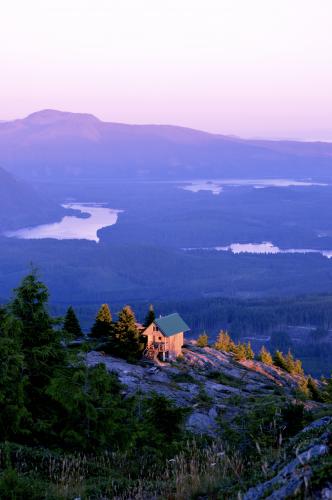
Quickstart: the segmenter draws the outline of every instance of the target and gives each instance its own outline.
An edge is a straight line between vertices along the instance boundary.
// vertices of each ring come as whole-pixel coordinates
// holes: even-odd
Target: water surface
[[[24,228],[13,231],[5,232],[5,236],[23,239],[41,239],[50,238],[62,240],[67,239],[84,239],[99,242],[97,231],[102,228],[116,224],[120,210],[111,209],[106,207],[101,204],[89,203],[72,203],[63,205],[64,208],[78,210],[82,216],[78,217],[74,215],[64,216],[60,222],[29,227]],[[88,217],[82,217],[83,214],[88,214]]]
[[[193,180],[188,184],[180,186],[181,188],[195,193],[201,191],[210,191],[212,194],[217,195],[221,193],[223,189],[223,186],[233,187],[248,186],[258,189],[270,187],[289,187],[293,186],[297,187],[320,186],[327,186],[327,184],[314,182],[308,179],[306,180],[280,179],[219,179],[209,180],[203,179],[201,180]]]
[[[189,251],[198,250],[202,250],[229,251],[235,254],[247,253],[254,254],[302,254],[317,253],[322,255],[328,258],[332,258],[332,250],[306,249],[297,248],[297,249],[292,248],[290,249],[282,249],[275,245],[271,242],[264,242],[260,243],[234,243],[227,246],[222,246],[199,248],[189,248],[183,249]]]

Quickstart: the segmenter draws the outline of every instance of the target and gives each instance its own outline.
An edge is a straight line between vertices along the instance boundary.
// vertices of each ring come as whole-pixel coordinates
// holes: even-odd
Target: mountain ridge
[[[184,127],[169,125],[132,125],[101,121],[93,115],[45,109],[31,114],[25,118],[8,122],[0,123],[0,161],[8,171],[28,180],[32,178],[45,179],[91,178],[96,177],[134,179],[156,179],[161,180],[178,179],[237,177],[299,177],[332,178],[332,143],[307,143],[287,141],[253,141],[225,135],[215,134]]]
[[[316,145],[322,145],[331,146],[331,141],[320,139],[304,140],[293,138],[278,138],[274,139],[261,137],[259,138],[244,138],[240,136],[232,134],[227,134],[216,132],[211,132],[197,128],[181,125],[176,125],[169,123],[129,123],[105,120],[102,120],[92,113],[64,111],[51,108],[46,108],[33,112],[22,118],[10,120],[0,120],[0,123],[28,122],[38,124],[50,124],[56,122],[67,120],[85,120],[93,122],[96,124],[102,124],[119,127],[154,129],[181,131],[186,131],[215,138],[221,138],[236,142],[245,142],[268,147],[278,144],[283,143],[290,145],[296,144],[309,146]]]

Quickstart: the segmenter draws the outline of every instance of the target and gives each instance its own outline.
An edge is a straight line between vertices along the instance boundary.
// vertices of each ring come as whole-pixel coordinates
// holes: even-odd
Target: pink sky
[[[0,29],[0,119],[12,119],[45,108],[92,113],[104,120],[132,123],[171,123],[217,132],[248,137],[289,137],[309,139],[332,139],[332,0],[9,0],[1,6]]]

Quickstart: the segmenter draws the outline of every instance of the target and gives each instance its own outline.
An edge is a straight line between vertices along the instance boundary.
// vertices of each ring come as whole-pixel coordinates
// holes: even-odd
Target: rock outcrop
[[[276,475],[271,479],[248,490],[243,497],[243,500],[258,500],[262,499],[277,500],[283,500],[287,498],[310,498],[326,500],[332,499],[332,462],[330,462],[330,472],[329,476],[318,472],[323,457],[332,453],[332,417],[325,417],[313,422],[302,430],[296,437],[291,440],[289,448],[291,450],[290,455],[279,464]],[[318,477],[312,482],[315,472]],[[300,451],[301,446],[305,448]]]
[[[188,408],[187,429],[195,433],[215,435],[218,425],[218,418],[222,415],[223,421],[231,421],[246,405],[250,405],[249,398],[271,395],[282,390],[284,394],[291,395],[297,385],[297,378],[275,367],[265,365],[257,361],[236,362],[232,354],[221,352],[209,347],[199,348],[193,345],[188,345],[183,350],[183,359],[171,364],[166,363],[161,366],[136,364],[130,364],[121,359],[105,355],[94,351],[87,353],[87,363],[90,367],[99,363],[104,363],[108,370],[117,373],[121,382],[124,386],[124,396],[132,395],[139,391],[144,394],[155,392],[172,400],[178,406]]]
[[[139,392],[145,394],[155,392],[172,400],[176,405],[187,409],[186,428],[196,434],[206,434],[218,439],[220,444],[229,432],[234,435],[244,431],[243,420],[252,418],[253,412],[257,415],[269,414],[269,409],[281,407],[287,402],[297,401],[299,386],[303,381],[303,377],[292,375],[276,367],[252,360],[237,362],[232,354],[218,351],[209,347],[200,348],[191,343],[183,349],[183,357],[175,362],[158,365],[151,364],[130,364],[123,360],[96,352],[88,352],[86,360],[89,367],[103,362],[108,370],[117,373],[123,385],[123,396],[128,397]],[[282,500],[286,498],[307,498],[317,500],[332,500],[332,408],[331,415],[319,417],[287,440],[285,445],[274,448],[274,459],[268,464],[264,461],[264,472],[258,484],[253,483],[248,479],[246,484],[247,492],[241,488],[241,499],[246,500]],[[307,400],[305,407],[319,414],[325,414],[331,406]],[[218,498],[225,498],[224,492],[220,490]],[[250,432],[248,438],[255,443],[255,438]]]

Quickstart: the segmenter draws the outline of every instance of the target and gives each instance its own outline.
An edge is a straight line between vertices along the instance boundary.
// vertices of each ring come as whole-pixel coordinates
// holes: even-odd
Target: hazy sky
[[[223,133],[245,136],[332,138],[332,0],[0,0],[0,119],[13,119],[43,108],[51,108],[92,113],[104,120],[134,123],[173,123]]]

